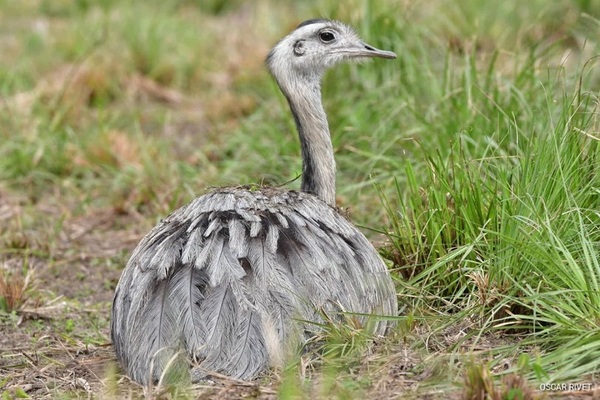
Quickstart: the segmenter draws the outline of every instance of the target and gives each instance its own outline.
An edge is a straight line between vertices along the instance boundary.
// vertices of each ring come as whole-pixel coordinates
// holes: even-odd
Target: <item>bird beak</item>
[[[340,48],[337,52],[343,55],[348,58],[353,59],[368,58],[372,58],[376,57],[388,59],[394,59],[398,56],[394,52],[382,50],[376,48],[363,42],[360,42],[355,45],[342,48]]]
[[[347,59],[376,58],[374,57],[389,59],[394,59],[398,56],[392,51],[381,50],[374,47],[361,41],[351,41],[353,42],[340,43],[339,46],[330,49],[331,53],[336,53]]]
[[[357,56],[362,57],[376,57],[388,59],[394,59],[398,56],[394,52],[382,50],[376,48],[365,43],[361,43],[362,47],[359,47]]]

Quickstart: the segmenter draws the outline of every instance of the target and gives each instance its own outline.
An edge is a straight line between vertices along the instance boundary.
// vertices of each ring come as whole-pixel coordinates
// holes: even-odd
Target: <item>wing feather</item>
[[[262,328],[261,319],[257,312],[252,311],[244,313],[236,328],[234,344],[231,357],[225,370],[229,375],[236,376],[245,379],[254,377],[257,373],[266,368],[269,359],[265,343]]]
[[[214,359],[227,358],[229,349],[233,338],[231,333],[234,331],[238,308],[229,283],[223,283],[208,290],[205,298],[200,307],[201,319],[205,322],[206,328],[206,333],[205,346],[199,354],[206,356],[209,362]]]
[[[203,318],[200,305],[204,302],[209,282],[209,278],[205,270],[199,270],[189,265],[180,269],[171,279],[169,297],[173,309],[178,310],[178,317],[175,326],[181,327],[181,333],[186,347],[195,358],[199,353],[201,349],[205,346],[207,333],[206,330],[206,324]]]
[[[246,257],[248,250],[247,234],[247,230],[244,222],[237,218],[234,217],[229,219],[228,223],[229,231],[229,246],[233,252],[236,258],[241,258]]]

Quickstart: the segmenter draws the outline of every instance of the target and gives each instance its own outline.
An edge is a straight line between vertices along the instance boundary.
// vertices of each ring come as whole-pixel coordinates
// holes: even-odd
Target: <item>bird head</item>
[[[267,57],[266,62],[268,68],[278,82],[288,82],[298,79],[306,79],[319,81],[327,69],[343,61],[358,60],[375,57],[392,59],[397,57],[395,53],[378,49],[363,42],[352,28],[340,22],[323,19],[314,19],[303,22],[293,31],[274,46]]]

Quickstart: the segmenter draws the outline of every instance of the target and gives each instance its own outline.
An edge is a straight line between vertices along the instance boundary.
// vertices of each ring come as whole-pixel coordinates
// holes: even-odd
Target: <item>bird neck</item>
[[[303,169],[301,188],[302,191],[314,194],[330,205],[335,207],[336,203],[335,198],[336,194],[335,181],[336,168],[332,143],[326,114],[322,104],[321,96],[320,77],[314,79],[309,85],[300,80],[296,80],[291,84],[284,86],[280,84],[280,87],[287,99],[295,121],[301,145]]]

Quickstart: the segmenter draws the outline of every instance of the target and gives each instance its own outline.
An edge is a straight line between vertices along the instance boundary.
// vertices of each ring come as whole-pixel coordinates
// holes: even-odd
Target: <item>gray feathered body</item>
[[[347,219],[319,198],[306,193],[273,189],[224,188],[200,197],[168,216],[141,241],[128,263],[116,290],[112,313],[112,336],[118,358],[133,380],[146,383],[159,378],[170,358],[179,350],[204,371],[212,371],[242,379],[253,378],[270,365],[278,363],[286,354],[318,328],[307,321],[321,322],[321,310],[384,315],[395,315],[397,308],[394,286],[385,265],[371,244]],[[387,326],[386,320],[378,320],[374,332],[383,335]]]

